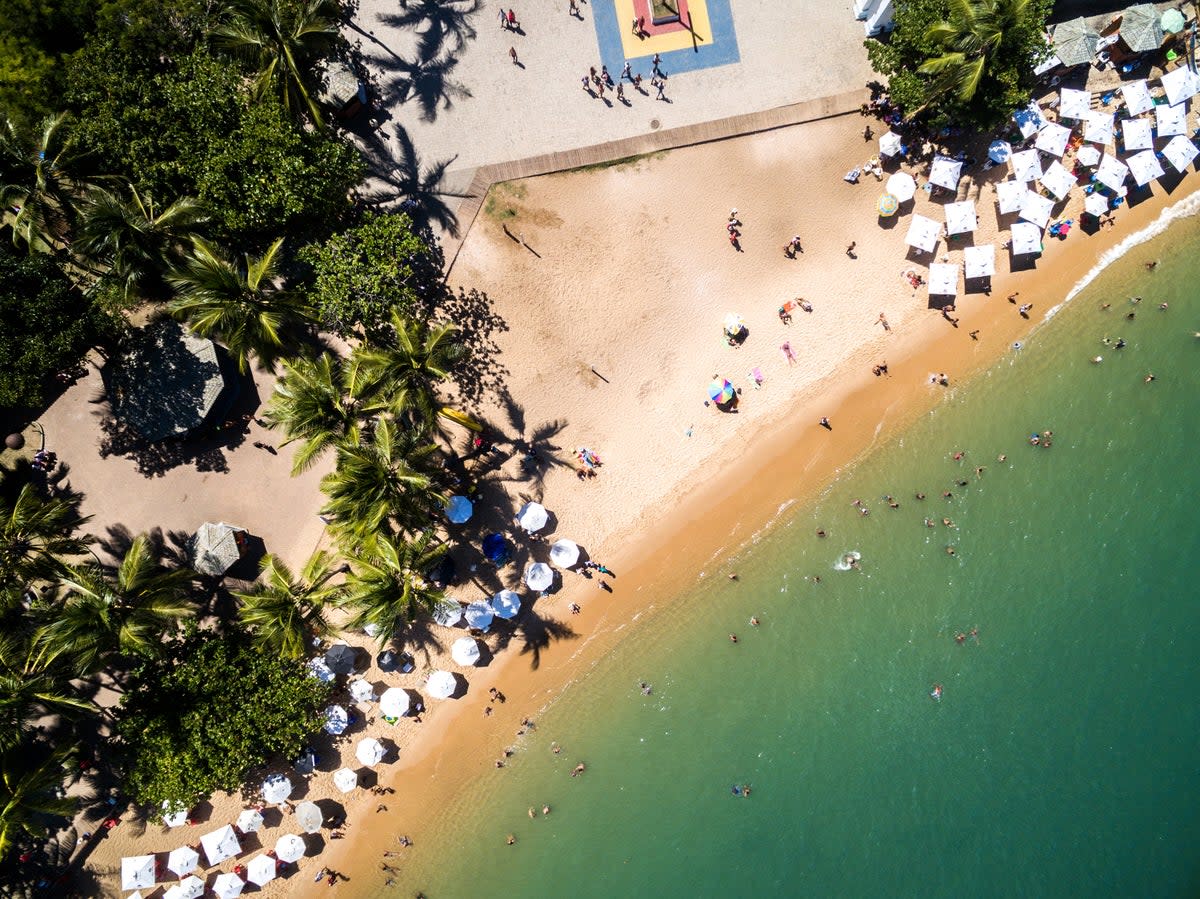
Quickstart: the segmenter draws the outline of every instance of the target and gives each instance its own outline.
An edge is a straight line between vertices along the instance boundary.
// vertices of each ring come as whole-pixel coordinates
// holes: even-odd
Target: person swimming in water
[[[943,690],[942,685],[938,684],[935,684],[930,692],[930,697],[936,701],[940,701]]]
[[[963,631],[956,633],[954,638],[956,643],[961,644],[965,643],[966,635]]]

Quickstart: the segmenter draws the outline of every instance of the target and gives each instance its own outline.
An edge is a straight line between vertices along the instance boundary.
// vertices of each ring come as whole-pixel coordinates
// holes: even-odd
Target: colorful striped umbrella
[[[898,198],[891,194],[885,194],[880,197],[878,204],[878,212],[881,217],[888,217],[893,215],[898,211],[899,203]]]
[[[733,385],[728,380],[722,379],[718,379],[711,382],[708,388],[708,395],[711,401],[718,405],[722,405],[732,400],[735,395],[735,391]]]

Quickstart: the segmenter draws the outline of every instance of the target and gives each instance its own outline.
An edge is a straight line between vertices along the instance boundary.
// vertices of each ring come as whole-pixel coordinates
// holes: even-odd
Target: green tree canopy
[[[218,790],[232,791],[240,788],[250,770],[270,761],[293,758],[320,727],[329,688],[311,675],[301,661],[261,652],[242,631],[224,634],[198,631],[171,643],[163,659],[146,663],[135,671],[117,714],[117,732],[123,752],[124,785],[136,800],[156,810],[165,802],[175,806],[190,807]]]
[[[69,749],[57,749],[39,741],[27,741],[20,745],[0,751],[0,861],[5,857],[17,841],[26,836],[43,838],[47,836],[49,819],[56,817],[69,817],[77,807],[77,800],[72,797],[58,798],[57,789],[62,787],[68,775]]]

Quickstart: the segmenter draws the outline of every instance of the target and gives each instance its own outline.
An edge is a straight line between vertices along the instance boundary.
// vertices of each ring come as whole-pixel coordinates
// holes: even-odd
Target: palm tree
[[[10,632],[0,636],[0,751],[6,750],[17,744],[27,732],[30,723],[47,714],[73,715],[95,710],[94,704],[72,692],[65,672],[46,668],[37,661],[29,643],[19,635]]]
[[[454,366],[464,355],[464,347],[454,339],[458,327],[449,323],[431,325],[407,320],[394,310],[391,315],[392,342],[382,346],[364,348],[361,353],[364,364],[378,382],[386,385],[398,407],[413,414],[419,426],[432,424],[441,408],[436,393],[436,385],[449,376]]]
[[[200,202],[190,197],[180,198],[162,210],[157,209],[150,194],[144,196],[132,185],[128,200],[104,189],[95,190],[88,198],[73,249],[84,258],[109,268],[111,274],[121,282],[126,300],[134,294],[160,296],[166,293],[165,274],[183,261],[182,247],[198,234],[209,216]]]
[[[162,563],[160,550],[143,534],[133,540],[117,568],[111,573],[98,565],[69,566],[60,578],[61,598],[44,611],[46,621],[39,630],[36,638],[42,656],[51,660],[61,658],[68,660],[79,674],[91,674],[102,669],[112,656],[152,658],[161,652],[163,637],[174,631],[179,621],[195,612],[188,590],[193,574],[185,569],[168,569]]]
[[[425,442],[420,432],[400,429],[386,418],[378,422],[370,435],[362,435],[356,440],[345,440],[338,445],[336,470],[322,478],[321,487],[329,499],[322,513],[334,516],[333,532],[348,546],[359,545],[377,535],[390,535],[399,530],[423,528],[444,500],[434,487],[431,475],[430,457],[437,449],[434,444]]]
[[[22,601],[24,592],[35,583],[53,578],[61,569],[63,559],[82,554],[93,539],[88,536],[80,536],[75,533],[91,518],[80,515],[75,505],[59,498],[45,499],[36,492],[32,484],[25,484],[11,500],[0,492],[0,616],[14,608]]]
[[[334,557],[328,553],[321,551],[311,556],[298,577],[276,556],[267,554],[262,561],[261,572],[262,580],[250,592],[233,594],[244,603],[237,611],[241,621],[251,629],[256,644],[266,651],[290,658],[299,658],[305,655],[312,639],[327,637],[336,631],[326,617],[326,609],[341,597],[344,587],[328,583],[339,572],[333,567]]]
[[[289,350],[311,318],[307,308],[296,295],[277,285],[282,238],[275,241],[262,256],[255,258],[247,254],[242,261],[235,260],[202,239],[194,239],[191,252],[182,267],[176,269],[167,277],[179,294],[168,306],[172,314],[187,322],[192,331],[202,337],[212,338],[224,343],[243,372],[247,370],[249,356],[254,355],[262,367],[272,370],[277,359]]]
[[[12,121],[6,119],[0,131],[0,207],[13,230],[14,244],[24,243],[30,251],[53,252],[68,239],[76,218],[75,203],[92,186],[80,171],[80,155],[67,129],[67,113],[56,113],[43,119],[40,133],[33,137],[20,133]]]
[[[307,113],[314,125],[320,126],[322,119],[321,111],[313,95],[313,64],[334,49],[338,36],[337,20],[339,11],[336,0],[309,0],[303,3],[292,0],[232,0],[228,21],[210,32],[217,46],[250,63],[256,70],[254,88],[257,97],[276,92],[284,107],[295,115]]]
[[[447,551],[445,544],[433,545],[432,532],[426,531],[413,540],[381,535],[368,541],[362,551],[352,558],[353,570],[348,580],[346,605],[353,613],[346,626],[351,629],[365,628],[369,625],[376,628],[381,645],[385,645],[422,611],[430,611],[444,594],[425,579],[425,574]]]
[[[69,758],[71,753],[69,749],[50,750],[45,744],[25,744],[3,750],[0,754],[0,861],[4,858],[22,836],[38,838],[46,835],[47,827],[39,820],[45,816],[70,816],[76,808],[76,799],[68,797],[59,798],[59,793],[66,778]]]

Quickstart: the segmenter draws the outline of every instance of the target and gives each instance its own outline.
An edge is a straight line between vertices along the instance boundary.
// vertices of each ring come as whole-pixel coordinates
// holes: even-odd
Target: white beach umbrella
[[[568,569],[578,562],[580,551],[579,546],[574,542],[568,539],[560,539],[551,546],[549,553],[551,563],[560,568]],[[966,204],[971,206],[973,213],[973,204]],[[950,204],[956,206],[961,204]]]
[[[1060,96],[1059,114],[1061,118],[1081,120],[1085,119],[1091,108],[1091,95],[1088,91],[1069,88],[1061,88]]]
[[[1038,133],[1035,144],[1036,149],[1057,158],[1061,158],[1065,150],[1071,134],[1070,129],[1056,123],[1047,123]]]
[[[1011,158],[1012,152],[1012,147],[1009,142],[1002,140],[995,140],[989,145],[988,152],[989,159],[998,164],[1006,162]]]
[[[478,644],[474,638],[468,636],[460,638],[453,643],[451,649],[451,657],[456,664],[463,666],[474,666],[480,657],[480,650]]]
[[[166,826],[170,828],[181,826],[187,823],[188,817],[188,809],[173,806],[165,800],[162,804],[163,814],[163,821]]]
[[[333,781],[338,790],[343,793],[348,793],[353,791],[358,785],[358,775],[353,769],[347,768],[342,768],[335,772],[333,776]]]
[[[468,627],[486,632],[494,619],[494,610],[486,601],[476,600],[468,605],[465,612],[465,616]]]
[[[1191,71],[1187,65],[1184,64],[1162,76],[1161,83],[1170,105],[1175,105],[1187,99],[1197,93],[1200,88],[1200,77]]]
[[[468,498],[460,495],[454,495],[449,498],[446,508],[447,519],[452,523],[457,524],[462,524],[468,521],[472,517],[473,511],[473,504]]]
[[[727,335],[736,337],[741,334],[745,327],[743,318],[737,313],[730,312],[725,317],[723,321],[723,332]]]
[[[437,624],[448,627],[455,626],[462,618],[462,607],[458,602],[450,599],[445,599],[438,602],[433,609],[432,617]]]
[[[912,176],[904,172],[897,172],[890,176],[885,186],[886,192],[896,197],[898,202],[903,203],[912,199],[916,191],[916,183]]]
[[[339,705],[329,705],[324,712],[324,730],[333,735],[341,735],[347,728],[349,723],[348,714],[345,708]]]
[[[375,694],[373,685],[368,681],[364,679],[358,679],[353,681],[349,685],[349,693],[353,701],[357,703],[367,703],[375,700]]]
[[[212,884],[212,892],[220,899],[235,899],[244,891],[245,883],[237,874],[227,872],[219,875]]]
[[[276,859],[267,855],[259,855],[252,859],[246,866],[246,880],[259,886],[264,886],[276,877],[277,869]]]
[[[1046,123],[1039,106],[1033,101],[1028,106],[1017,110],[1013,113],[1012,117],[1023,139],[1027,139],[1038,132]]]
[[[1120,189],[1124,183],[1129,171],[1128,167],[1113,155],[1106,153],[1095,173],[1096,180],[1102,184],[1114,190]]]
[[[1145,79],[1140,79],[1120,85],[1119,89],[1126,106],[1128,114],[1134,116],[1149,111],[1154,105]]]
[[[289,863],[294,863],[304,856],[307,848],[303,838],[295,834],[287,834],[277,839],[274,850],[278,860]]]
[[[1079,164],[1088,167],[1092,167],[1098,164],[1101,158],[1102,153],[1097,147],[1086,145],[1080,148],[1076,154],[1076,159]]]
[[[1098,192],[1094,192],[1085,198],[1085,212],[1094,216],[1098,217],[1103,215],[1109,211],[1109,201],[1107,197]]]
[[[291,782],[287,776],[280,773],[270,775],[264,781],[261,788],[263,800],[269,804],[279,804],[289,797],[293,788]]]
[[[1060,161],[1056,160],[1048,166],[1041,179],[1041,185],[1060,200],[1065,199],[1071,190],[1076,184],[1076,177],[1061,165]]]
[[[122,890],[129,890],[142,889],[151,887],[157,882],[155,857],[152,854],[122,858],[121,871]]]
[[[1053,211],[1054,203],[1051,199],[1031,191],[1024,200],[1019,216],[1023,220],[1042,228],[1046,226]]]
[[[235,825],[238,830],[245,834],[255,832],[263,826],[264,820],[262,814],[256,809],[245,809],[240,812]]]
[[[548,520],[548,513],[544,506],[536,502],[526,502],[517,513],[517,523],[521,528],[530,533],[536,532],[545,526]]]
[[[537,591],[545,591],[552,585],[554,578],[553,570],[544,563],[538,562],[529,566],[525,573],[525,583],[531,589]]]
[[[1011,247],[1013,255],[1024,255],[1041,253],[1042,230],[1037,226],[1027,222],[1017,222],[1011,228]]]
[[[227,824],[217,830],[202,836],[200,841],[210,865],[216,865],[227,859],[237,856],[242,851],[237,835],[232,826]]]
[[[1041,177],[1042,169],[1040,158],[1036,149],[1028,149],[1014,153],[1010,160],[1014,180],[1021,182],[1028,182],[1037,180]]]
[[[380,698],[379,709],[380,713],[387,718],[399,719],[407,714],[411,703],[410,697],[407,691],[399,687],[389,687]]]
[[[1162,176],[1164,172],[1153,150],[1146,150],[1127,158],[1126,162],[1135,181],[1139,187],[1144,186],[1154,179]]]
[[[164,894],[164,899],[199,899],[205,892],[205,882],[194,875],[190,875],[166,890]]]
[[[331,683],[336,679],[336,675],[329,667],[322,658],[317,657],[308,661],[307,665],[310,675],[325,683]]]
[[[964,272],[967,279],[989,277],[995,274],[995,247],[991,244],[965,247],[964,252]]]
[[[930,296],[953,296],[957,293],[958,266],[944,263],[932,263],[929,267],[929,276],[928,283]]]
[[[1163,155],[1171,166],[1181,173],[1189,167],[1199,151],[1191,140],[1183,136],[1175,136],[1162,150]]]
[[[941,228],[940,224],[931,219],[919,214],[913,214],[905,241],[908,246],[914,247],[926,253],[932,253],[936,247]]]
[[[1183,135],[1187,133],[1187,117],[1186,102],[1175,106],[1161,105],[1155,106],[1157,137],[1161,138],[1178,135]]]
[[[521,596],[515,592],[510,590],[501,590],[493,596],[490,603],[497,617],[508,620],[516,617],[520,610],[521,604]]]
[[[1029,190],[1025,182],[1018,181],[1003,181],[996,184],[997,199],[1000,215],[1010,214],[1019,211],[1023,203],[1025,195]]]
[[[1153,144],[1153,136],[1150,121],[1143,119],[1129,119],[1122,122],[1122,139],[1125,151],[1128,152],[1152,148]]]
[[[974,204],[971,200],[947,204],[943,207],[946,220],[946,233],[952,235],[974,231],[977,226],[977,217]]]
[[[879,137],[879,151],[881,155],[889,157],[893,156],[900,152],[903,142],[901,136],[889,130]]]
[[[367,767],[371,767],[381,762],[387,752],[380,742],[373,738],[364,738],[357,743],[355,754],[358,761]]]
[[[311,801],[306,801],[297,805],[294,817],[301,829],[306,833],[315,833],[319,831],[323,822],[323,815],[319,807]]]
[[[442,699],[450,698],[457,690],[458,682],[450,672],[442,670],[435,670],[429,676],[426,682],[426,691],[431,698]]]
[[[942,156],[935,156],[928,177],[929,182],[939,187],[952,191],[956,190],[961,174],[962,162],[953,158]]]
[[[1101,144],[1106,146],[1112,143],[1114,139],[1114,124],[1115,118],[1112,113],[1105,113],[1098,111],[1092,111],[1085,121],[1084,138],[1088,142]]]
[[[168,870],[182,878],[196,869],[200,858],[199,853],[189,846],[185,846],[174,849],[169,853],[166,866]]]

